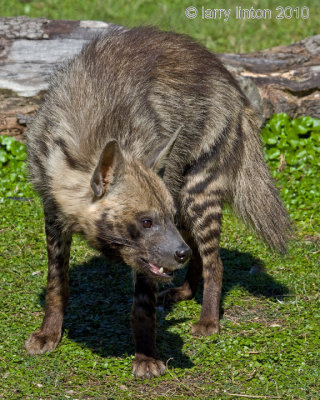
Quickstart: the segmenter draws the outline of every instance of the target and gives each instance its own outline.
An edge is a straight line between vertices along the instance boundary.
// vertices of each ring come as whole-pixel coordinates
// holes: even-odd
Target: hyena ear
[[[165,166],[165,163],[171,152],[173,148],[179,134],[183,126],[181,125],[172,136],[168,142],[163,143],[159,146],[155,148],[148,160],[146,162],[146,166],[152,169],[157,173]]]
[[[100,157],[94,172],[91,179],[91,187],[94,193],[98,198],[102,197],[108,187],[115,185],[124,174],[125,166],[124,158],[120,149],[118,142],[114,138],[113,140],[108,141],[101,153]]]

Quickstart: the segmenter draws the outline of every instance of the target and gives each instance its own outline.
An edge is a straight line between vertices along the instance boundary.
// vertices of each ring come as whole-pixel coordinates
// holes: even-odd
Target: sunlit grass
[[[294,0],[280,4],[277,0],[260,0],[235,2],[231,0],[219,0],[212,2],[197,0],[177,0],[157,2],[149,0],[141,0],[130,2],[126,0],[102,0],[90,1],[80,0],[76,2],[72,0],[50,0],[36,1],[0,0],[0,16],[8,16],[27,15],[31,17],[45,17],[51,19],[88,19],[101,20],[127,26],[148,25],[157,25],[163,29],[189,34],[215,52],[246,52],[258,50],[280,45],[287,45],[320,32],[320,21],[318,13],[319,9],[317,0]],[[236,19],[236,6],[258,9],[271,9],[271,19]],[[289,19],[276,19],[280,12],[275,9],[280,5],[295,8],[305,6],[309,8],[309,19],[296,18],[296,13]],[[202,6],[206,9],[231,9],[228,21],[222,19],[202,19]],[[190,6],[195,6],[199,12],[196,19],[188,19],[185,14],[185,9]]]

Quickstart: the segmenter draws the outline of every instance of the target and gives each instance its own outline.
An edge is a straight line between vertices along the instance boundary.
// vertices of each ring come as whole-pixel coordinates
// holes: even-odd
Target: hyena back
[[[64,312],[68,298],[68,265],[72,232],[82,233],[93,247],[104,253],[117,252],[134,271],[135,288],[131,320],[136,349],[133,372],[136,377],[151,377],[163,374],[166,368],[157,355],[155,340],[155,322],[156,286],[158,281],[169,281],[174,270],[182,267],[192,254],[185,281],[181,287],[173,288],[160,294],[162,301],[169,302],[192,298],[202,275],[204,280],[203,304],[200,319],[192,328],[193,335],[209,335],[219,331],[219,307],[223,268],[219,253],[222,203],[226,201],[233,205],[238,214],[251,223],[257,232],[274,248],[284,252],[289,221],[263,159],[258,133],[259,125],[252,108],[236,82],[214,55],[185,36],[149,28],[137,28],[126,31],[116,31],[94,40],[76,57],[67,63],[56,72],[45,100],[28,132],[28,149],[31,179],[42,198],[44,207],[49,269],[44,320],[39,330],[31,334],[25,346],[30,354],[52,351],[60,340]],[[174,218],[185,234],[183,240],[174,223]]]

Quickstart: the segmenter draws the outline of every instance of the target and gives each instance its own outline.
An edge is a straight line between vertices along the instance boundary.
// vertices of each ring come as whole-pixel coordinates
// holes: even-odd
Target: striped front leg
[[[136,378],[147,378],[156,377],[164,374],[166,369],[164,364],[159,358],[156,348],[156,316],[155,312],[156,298],[156,283],[148,277],[142,274],[137,273],[135,276],[135,286],[131,317],[131,323],[135,345],[135,357],[132,366],[133,373]]]
[[[222,201],[224,186],[224,181],[222,176],[208,172],[201,171],[201,174],[189,175],[184,188],[182,198],[182,207],[191,233],[198,248],[202,261],[204,285],[202,308],[200,319],[192,328],[191,333],[195,335],[210,335],[219,332],[219,309],[222,285],[223,267],[219,254],[219,241],[221,228],[222,206]]]
[[[68,273],[71,239],[71,234],[64,234],[56,225],[56,219],[53,215],[46,217],[46,230],[48,261],[48,273],[46,293],[46,298],[45,315],[41,327],[30,335],[25,345],[26,349],[29,354],[40,354],[54,350],[60,341],[64,314],[69,295]]]

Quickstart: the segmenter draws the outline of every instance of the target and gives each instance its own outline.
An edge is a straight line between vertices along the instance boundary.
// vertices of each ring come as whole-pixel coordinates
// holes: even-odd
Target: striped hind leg
[[[184,216],[197,247],[202,261],[202,272],[204,283],[203,299],[200,320],[192,326],[191,333],[195,335],[210,335],[219,332],[219,312],[222,283],[223,267],[219,253],[219,243],[221,227],[222,207],[222,199],[224,187],[224,181],[223,176],[207,171],[201,171],[201,173],[194,174],[187,177],[185,186],[182,192],[181,204],[184,211]]]

